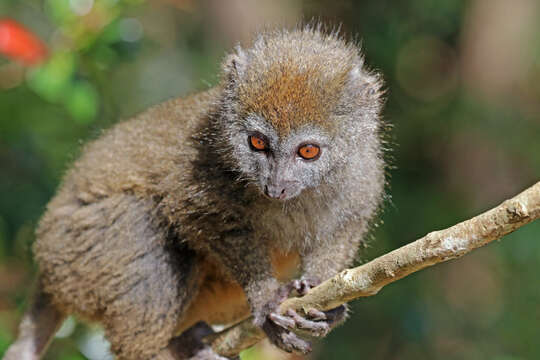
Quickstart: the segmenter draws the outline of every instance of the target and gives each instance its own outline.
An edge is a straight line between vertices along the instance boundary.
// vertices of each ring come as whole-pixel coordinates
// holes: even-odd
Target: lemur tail
[[[17,339],[8,349],[2,360],[37,360],[42,357],[54,335],[64,320],[65,315],[55,308],[50,301],[50,296],[42,291],[41,283],[39,280],[31,305],[27,310],[19,326],[19,333]]]

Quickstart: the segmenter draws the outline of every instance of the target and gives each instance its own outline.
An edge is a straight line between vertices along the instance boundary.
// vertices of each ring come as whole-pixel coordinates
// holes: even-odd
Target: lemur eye
[[[298,154],[304,159],[309,160],[313,160],[317,159],[320,154],[320,147],[316,145],[312,144],[308,144],[301,146],[298,150]]]
[[[267,145],[266,141],[262,138],[258,136],[254,135],[250,135],[252,136],[249,136],[249,142],[253,150],[260,151],[266,150],[267,149]]]

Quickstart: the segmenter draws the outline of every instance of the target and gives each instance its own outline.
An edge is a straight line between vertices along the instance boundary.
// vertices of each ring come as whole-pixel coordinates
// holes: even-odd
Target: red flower
[[[26,65],[35,65],[44,61],[47,55],[47,50],[43,42],[22,25],[15,21],[10,19],[0,19],[0,53],[13,60],[20,61]]]

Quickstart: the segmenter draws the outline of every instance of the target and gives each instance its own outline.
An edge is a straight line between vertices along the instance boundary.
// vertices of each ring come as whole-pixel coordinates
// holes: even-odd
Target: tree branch
[[[345,270],[311,290],[302,298],[291,298],[280,304],[280,310],[283,314],[288,308],[304,314],[312,308],[320,310],[329,310],[356,298],[374,295],[384,286],[426,267],[460,257],[473,250],[508,234],[540,217],[540,182],[537,183],[513,198],[486,212],[444,230],[434,231],[419,239],[356,268]],[[251,318],[205,339],[218,354],[225,356],[232,356],[262,340],[265,336],[261,330],[253,325]]]

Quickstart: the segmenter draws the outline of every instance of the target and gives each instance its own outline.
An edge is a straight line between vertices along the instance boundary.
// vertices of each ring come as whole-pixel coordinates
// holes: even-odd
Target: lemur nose
[[[285,198],[286,194],[286,189],[279,186],[271,186],[265,185],[264,194],[271,198],[283,200]]]

